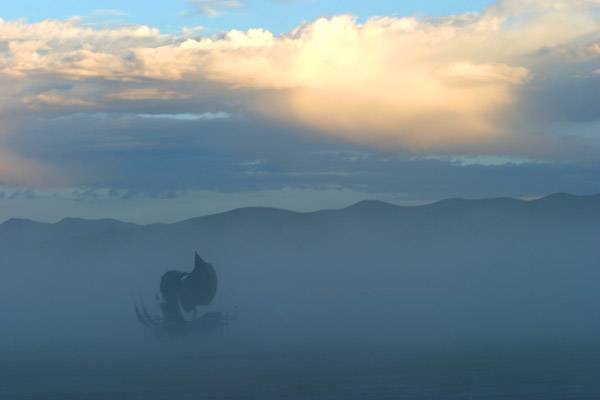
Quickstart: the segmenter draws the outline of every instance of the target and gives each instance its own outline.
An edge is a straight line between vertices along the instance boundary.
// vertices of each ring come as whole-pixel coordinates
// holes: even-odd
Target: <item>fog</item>
[[[80,354],[97,355],[99,360],[108,354],[203,354],[331,349],[335,348],[361,350],[391,348],[404,351],[459,352],[477,348],[578,344],[596,341],[600,334],[598,313],[600,272],[600,197],[555,195],[529,202],[507,199],[477,200],[449,200],[425,206],[401,207],[378,202],[362,202],[345,209],[303,213],[263,208],[248,208],[171,224],[137,225],[111,220],[66,219],[54,224],[11,219],[0,225],[0,314],[3,320],[0,335],[1,354],[16,359],[38,359],[46,353],[68,358]],[[220,336],[161,342],[136,320],[133,307],[142,300],[151,313],[159,313],[155,298],[162,273],[172,269],[191,271],[195,250],[216,268],[220,286],[214,302],[204,310],[229,312],[237,316]]]

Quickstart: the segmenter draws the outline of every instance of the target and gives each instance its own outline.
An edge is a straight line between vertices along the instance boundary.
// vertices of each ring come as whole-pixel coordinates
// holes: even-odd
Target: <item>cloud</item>
[[[181,121],[188,121],[211,120],[215,120],[226,119],[231,118],[231,114],[224,112],[204,112],[206,113],[196,114],[189,113],[179,114],[138,114],[139,117],[149,119],[165,119]]]
[[[85,78],[124,79],[134,74],[139,68],[134,57],[134,49],[138,47],[157,46],[170,40],[157,29],[146,26],[129,26],[113,28],[94,29],[81,23],[80,18],[72,18],[64,21],[46,20],[31,25],[21,21],[0,21],[0,40],[4,45],[4,51],[0,52],[0,73],[13,77],[31,78],[34,74],[45,73],[61,75],[76,79]]]
[[[546,65],[535,65],[536,52],[567,44],[579,37],[597,33],[598,21],[591,15],[576,13],[577,19],[563,10],[555,11],[540,7],[539,13],[520,15],[517,21],[491,11],[483,15],[463,15],[434,20],[421,20],[414,18],[373,18],[360,25],[352,16],[322,18],[300,27],[290,34],[275,38],[267,31],[228,32],[223,38],[186,42],[186,47],[208,52],[203,69],[209,77],[235,87],[269,91],[256,104],[256,109],[274,118],[295,121],[340,138],[372,146],[393,147],[415,151],[469,151],[491,145],[511,133],[510,118],[518,105],[520,91],[534,78],[545,73]]]
[[[188,0],[188,3],[192,5],[198,12],[204,15],[211,17],[215,17],[219,15],[223,9],[233,9],[242,7],[242,2],[239,0]]]
[[[105,97],[109,99],[134,101],[147,100],[172,100],[189,98],[190,96],[176,91],[157,88],[136,88],[134,89],[128,89],[120,91],[108,93]]]
[[[58,93],[48,92],[44,92],[36,95],[23,98],[23,103],[33,107],[40,106],[64,106],[87,107],[93,107],[95,103],[86,100],[75,98],[70,98]]]
[[[580,126],[554,124],[557,118],[570,122],[569,106],[557,101],[551,115],[531,111],[545,109],[558,94],[549,89],[569,86],[597,78],[595,71],[600,70],[598,1],[566,0],[549,2],[507,0],[495,3],[481,14],[454,15],[440,18],[376,17],[360,22],[350,14],[319,19],[301,25],[287,34],[276,35],[264,29],[232,30],[216,37],[203,37],[196,34],[167,35],[150,26],[88,27],[78,19],[32,23],[0,20],[0,71],[26,106],[35,106],[39,113],[68,113],[81,106],[98,112],[113,111],[126,100],[134,115],[212,115],[240,109],[255,121],[266,120],[305,131],[368,147],[406,151],[422,154],[507,155],[525,159],[575,157],[580,150],[598,138],[588,134],[578,136]],[[242,6],[238,1],[197,1],[190,2],[208,14]],[[595,108],[587,107],[586,121],[600,120]],[[62,82],[73,89],[54,88],[55,82]],[[579,137],[565,147],[565,137]],[[586,104],[599,101],[592,92]]]

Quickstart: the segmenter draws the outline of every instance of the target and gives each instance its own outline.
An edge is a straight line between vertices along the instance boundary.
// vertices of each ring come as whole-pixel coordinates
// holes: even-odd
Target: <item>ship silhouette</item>
[[[205,261],[195,251],[194,260],[194,268],[191,273],[174,270],[169,271],[162,275],[160,282],[160,294],[156,294],[160,310],[160,315],[153,315],[148,312],[143,302],[135,305],[135,314],[139,322],[145,327],[152,330],[160,338],[177,337],[193,335],[208,334],[222,331],[231,318],[227,313],[210,311],[197,316],[198,307],[210,306],[217,292],[218,286],[218,280],[214,267]]]

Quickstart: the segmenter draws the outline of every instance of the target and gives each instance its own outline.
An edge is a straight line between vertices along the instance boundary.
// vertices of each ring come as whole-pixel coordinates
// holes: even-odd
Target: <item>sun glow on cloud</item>
[[[0,148],[0,178],[3,184],[14,184],[41,187],[47,186],[51,182],[54,184],[61,183],[56,172],[46,166],[39,163],[33,160],[24,158],[13,154]]]
[[[139,115],[193,115],[186,111],[143,111],[143,102],[193,101],[193,93],[202,93],[210,85],[217,100],[229,105],[234,100],[246,112],[288,123],[306,126],[317,132],[368,146],[398,149],[421,153],[465,154],[465,149],[479,149],[489,154],[496,152],[491,146],[507,137],[518,144],[527,129],[515,125],[515,109],[521,105],[520,89],[553,67],[553,60],[589,66],[589,76],[599,70],[600,22],[597,0],[525,1],[505,0],[493,4],[482,14],[465,14],[433,19],[410,17],[375,17],[359,23],[351,14],[322,18],[300,26],[288,34],[277,36],[263,29],[233,30],[216,37],[162,34],[159,30],[146,26],[91,28],[76,18],[62,21],[50,20],[30,24],[22,21],[0,21],[0,75],[21,94],[19,105],[37,110],[46,107],[64,107],[91,112],[115,100],[139,103]],[[77,90],[61,93],[60,88],[49,91],[47,85],[56,77],[69,81]],[[238,2],[189,1],[201,7],[238,7]],[[229,116],[228,112],[213,109],[194,112],[204,119]],[[180,93],[173,89],[173,82],[185,82],[186,91]]]

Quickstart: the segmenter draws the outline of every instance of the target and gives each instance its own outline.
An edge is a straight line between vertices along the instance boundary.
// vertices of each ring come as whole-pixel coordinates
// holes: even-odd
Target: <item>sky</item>
[[[278,34],[285,33],[294,29],[300,22],[313,20],[320,17],[349,13],[361,18],[382,15],[388,16],[407,15],[437,16],[483,10],[488,3],[484,0],[428,1],[403,1],[381,0],[364,1],[356,0],[267,0],[197,1],[175,0],[168,1],[128,0],[24,0],[3,5],[3,18],[8,20],[23,19],[33,22],[49,19],[64,19],[75,16],[85,17],[96,23],[114,21],[122,23],[148,25],[156,27],[165,32],[176,33],[183,27],[203,26],[205,32],[218,33],[233,29],[263,28]]]
[[[342,207],[364,199],[378,199],[406,205],[426,203],[449,197],[501,197],[534,198],[557,192],[592,194],[600,192],[600,0],[571,0],[426,1],[414,2],[380,1],[268,0],[110,1],[29,0],[2,5],[0,19],[0,220],[16,217],[55,222],[63,217],[114,218],[143,223],[168,222],[244,206],[274,206],[303,211]]]

